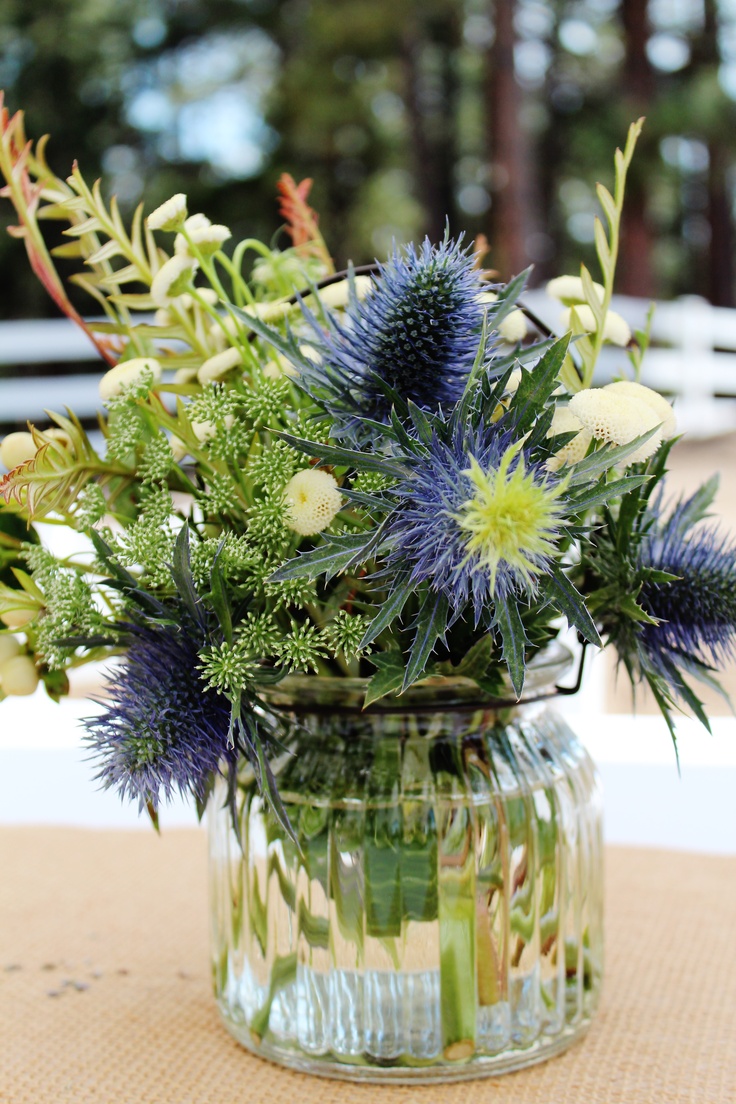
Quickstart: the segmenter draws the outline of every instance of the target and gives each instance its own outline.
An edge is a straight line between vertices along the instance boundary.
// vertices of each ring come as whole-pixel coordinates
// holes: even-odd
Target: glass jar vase
[[[213,977],[216,997],[226,1027],[253,1052],[299,1070],[356,1080],[405,1082],[460,1079],[498,1073],[531,1064],[561,1051],[585,1031],[598,1000],[602,967],[602,842],[600,794],[592,761],[567,724],[546,703],[569,662],[569,652],[544,652],[529,668],[524,698],[519,704],[486,698],[468,679],[430,679],[401,696],[361,710],[365,686],[360,680],[293,677],[276,686],[267,707],[278,717],[283,751],[273,766],[298,846],[268,812],[247,763],[238,770],[234,818],[228,806],[226,782],[219,780],[209,808]]]

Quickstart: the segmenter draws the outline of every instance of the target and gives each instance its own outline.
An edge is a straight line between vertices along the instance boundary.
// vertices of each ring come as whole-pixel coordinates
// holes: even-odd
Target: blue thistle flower
[[[472,256],[458,242],[447,239],[435,247],[426,239],[418,252],[413,244],[395,252],[389,262],[380,267],[380,277],[366,299],[351,298],[344,323],[331,316],[327,333],[309,313],[315,334],[312,344],[321,362],[299,366],[305,383],[334,419],[333,436],[361,438],[361,423],[367,418],[386,422],[393,404],[392,392],[426,410],[453,405],[462,395],[478,350],[486,307],[478,300],[481,287]]]
[[[661,527],[652,527],[643,538],[639,554],[641,568],[664,572],[679,577],[669,582],[645,581],[638,601],[659,624],[641,626],[640,643],[655,670],[666,678],[673,662],[694,660],[707,666],[720,667],[736,653],[736,547],[712,525],[705,526],[688,536],[693,498],[679,503]]]
[[[233,760],[234,750],[228,747],[230,702],[204,684],[198,673],[198,644],[183,626],[157,624],[149,627],[127,626],[131,639],[123,665],[107,678],[110,698],[104,702],[105,711],[99,716],[86,720],[86,743],[100,763],[97,776],[105,789],[116,787],[122,798],[137,799],[141,810],[148,805],[156,811],[162,795],[169,801],[177,789],[181,794],[191,793],[200,804],[205,800],[209,775],[217,770],[223,759]]]
[[[475,623],[491,623],[495,604],[513,594],[531,596],[536,592],[536,577],[547,572],[563,522],[560,498],[565,484],[525,457],[512,431],[494,426],[471,431],[458,425],[448,442],[434,437],[425,456],[414,461],[411,476],[390,489],[399,506],[386,527],[386,569],[400,573],[409,567],[409,584],[428,583],[433,590],[443,593],[456,616],[471,602]]]

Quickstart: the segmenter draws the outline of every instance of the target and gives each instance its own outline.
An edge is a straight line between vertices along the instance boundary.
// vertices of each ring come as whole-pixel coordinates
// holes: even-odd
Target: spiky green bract
[[[530,609],[549,609],[549,620],[560,612],[588,639],[598,642],[597,631],[582,599],[564,573],[562,563],[581,510],[580,496],[592,497],[592,488],[572,489],[546,470],[552,409],[546,410],[567,347],[564,340],[546,350],[531,373],[525,372],[507,412],[495,423],[507,376],[496,381],[490,371],[482,371],[451,411],[426,412],[409,402],[405,419],[393,415],[385,430],[386,453],[316,444],[286,436],[288,443],[324,461],[387,477],[372,495],[343,486],[345,496],[370,511],[378,524],[367,533],[327,537],[323,544],[281,568],[276,578],[332,576],[374,559],[373,579],[381,591],[380,605],[363,640],[364,645],[397,630],[403,615],[405,646],[404,688],[425,674],[437,646],[462,621],[475,636],[491,633],[508,668],[513,686],[520,694],[529,642],[524,622]],[[516,546],[509,545],[505,556],[494,556],[487,530],[476,545],[466,523],[478,507],[491,521],[496,502],[494,493],[516,506]],[[601,480],[596,479],[594,500],[606,500],[605,463]],[[536,521],[522,516],[530,500],[536,506]],[[482,493],[472,478],[475,471],[481,472]]]

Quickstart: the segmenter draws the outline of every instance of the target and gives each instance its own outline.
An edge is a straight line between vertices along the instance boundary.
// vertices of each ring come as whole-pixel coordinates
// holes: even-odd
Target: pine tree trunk
[[[630,173],[622,225],[622,237],[616,289],[618,293],[651,299],[656,293],[655,280],[652,266],[653,232],[647,216],[646,203],[646,178],[637,171],[637,156]],[[623,0],[621,11],[625,48],[625,58],[621,75],[622,98],[632,121],[642,115],[646,115],[654,99],[656,91],[656,79],[646,53],[646,44],[650,31],[647,14],[647,5],[641,0]],[[645,146],[648,141],[645,128],[641,143]],[[641,155],[642,164],[647,159]]]
[[[523,93],[515,77],[514,62],[515,31],[514,26],[515,0],[496,0],[492,7],[495,26],[495,38],[486,56],[485,105],[487,122],[488,156],[492,169],[491,246],[490,265],[500,273],[502,279],[507,279],[524,269],[529,263],[528,241],[532,231],[535,180],[529,141],[522,124],[521,113]]]

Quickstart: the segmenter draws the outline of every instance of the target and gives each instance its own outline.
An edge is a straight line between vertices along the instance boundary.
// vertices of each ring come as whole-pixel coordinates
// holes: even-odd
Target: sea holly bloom
[[[412,583],[428,583],[432,589],[444,593],[452,610],[459,614],[470,601],[473,622],[487,621],[494,602],[512,593],[533,595],[539,575],[545,570],[563,528],[559,482],[538,465],[526,462],[520,444],[506,431],[483,430],[469,436],[459,430],[449,444],[433,440],[427,458],[415,466],[410,477],[391,490],[400,504],[387,526],[388,563],[398,570],[406,564]]]
[[[467,532],[467,550],[463,565],[472,563],[474,571],[488,571],[490,591],[494,592],[500,571],[504,571],[517,590],[534,590],[535,577],[543,572],[552,554],[563,523],[559,499],[563,485],[526,470],[520,441],[506,449],[497,468],[482,469],[474,456],[470,456],[470,468],[463,472],[476,488],[473,497],[464,502],[455,518],[461,530]]]
[[[693,498],[679,502],[664,523],[650,525],[639,550],[639,566],[674,576],[668,582],[648,581],[644,584],[639,599],[641,605],[658,623],[643,625],[640,634],[641,645],[655,669],[666,676],[670,666],[691,658],[708,667],[720,667],[734,656],[736,645],[736,546],[712,525],[706,525],[688,534]]]
[[[394,254],[367,295],[365,285],[355,287],[343,320],[330,315],[327,329],[305,308],[313,329],[312,347],[319,360],[300,354],[295,361],[303,385],[332,416],[334,436],[367,437],[360,424],[369,419],[388,420],[393,401],[392,392],[424,409],[435,409],[440,405],[450,407],[461,397],[477,354],[486,310],[479,300],[480,280],[471,255],[457,242],[447,239],[435,247],[427,239],[418,250],[412,244]]]
[[[86,743],[98,763],[97,777],[104,789],[115,788],[123,798],[137,800],[141,810],[148,806],[156,810],[162,797],[168,801],[178,792],[192,794],[200,803],[205,799],[209,778],[225,762],[234,761],[235,751],[228,743],[231,709],[228,701],[202,681],[199,670],[201,645],[180,625],[159,624],[145,627],[130,626],[130,641],[123,664],[108,676],[108,693],[101,714],[86,721]]]

